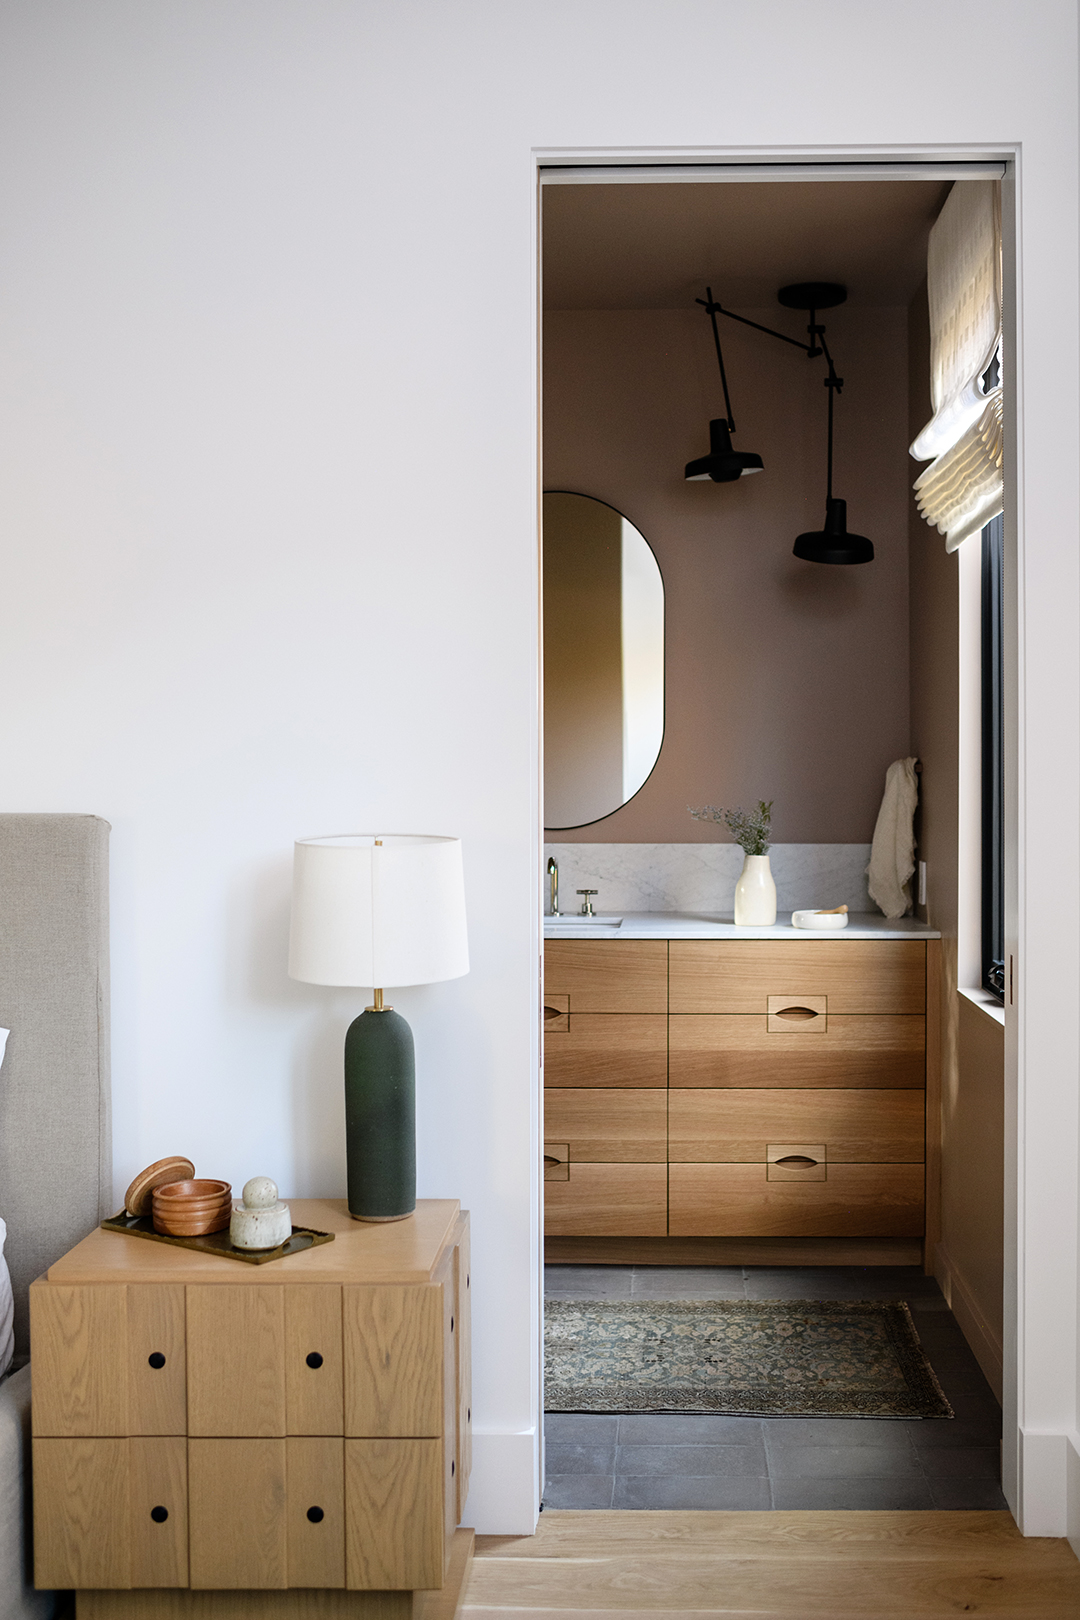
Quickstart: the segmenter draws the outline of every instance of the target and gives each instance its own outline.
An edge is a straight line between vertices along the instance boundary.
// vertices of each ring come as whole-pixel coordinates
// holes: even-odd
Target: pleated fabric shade
[[[956,181],[930,234],[928,254],[928,292],[931,333],[931,396],[935,414],[909,448],[914,460],[934,459],[913,485],[922,517],[946,537],[946,550],[952,552],[1003,510],[1003,444],[1000,363],[1002,279],[999,182]],[[992,386],[988,378],[996,355],[1000,359]]]

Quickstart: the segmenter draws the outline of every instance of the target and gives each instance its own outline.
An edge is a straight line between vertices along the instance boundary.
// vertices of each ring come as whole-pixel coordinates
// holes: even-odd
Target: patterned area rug
[[[673,1302],[549,1301],[546,1306],[546,1410],[553,1412],[645,1413],[662,1412],[773,1416],[909,1418],[953,1417],[952,1411],[921,1348],[907,1305],[901,1302],[775,1301]]]

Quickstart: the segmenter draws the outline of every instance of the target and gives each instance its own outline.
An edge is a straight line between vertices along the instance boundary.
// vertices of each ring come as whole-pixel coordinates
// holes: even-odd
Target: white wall
[[[477,1474],[468,1514],[481,1530],[530,1529],[535,1498],[537,809],[535,152],[542,147],[683,154],[900,149],[1020,140],[1023,439],[1020,588],[1029,635],[1022,643],[1020,836],[1040,858],[1020,903],[1017,951],[1026,1011],[1011,1015],[1022,1151],[1020,1284],[1025,1529],[1063,1529],[1068,1430],[1076,1427],[1076,1016],[1077,854],[1076,571],[1077,86],[1074,7],[1063,0],[922,0],[904,7],[766,0],[749,7],[710,0],[456,0],[7,0],[0,10],[0,440],[4,569],[0,639],[0,807],[95,811],[114,823],[114,1078],[117,1185],[147,1160],[177,1148],[235,1181],[265,1169],[296,1193],[342,1190],[339,1041],[356,999],[289,983],[284,971],[289,850],[295,835],[371,828],[458,833],[465,839],[474,967],[469,979],[398,996],[418,1035],[421,1193],[459,1196],[474,1213]],[[1049,857],[1043,806],[1054,803]]]

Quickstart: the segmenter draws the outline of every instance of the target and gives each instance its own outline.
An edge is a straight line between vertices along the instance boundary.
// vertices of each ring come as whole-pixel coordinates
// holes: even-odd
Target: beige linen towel
[[[911,904],[910,880],[915,869],[913,823],[918,796],[914,757],[894,762],[887,770],[885,789],[874,832],[870,862],[867,868],[869,894],[887,918],[898,918],[905,915]]]

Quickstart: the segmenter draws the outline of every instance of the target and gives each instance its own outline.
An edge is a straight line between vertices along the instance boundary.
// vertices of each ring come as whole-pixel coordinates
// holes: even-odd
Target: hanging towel
[[[870,862],[867,868],[869,894],[887,918],[901,918],[911,905],[910,880],[915,870],[913,820],[918,798],[918,788],[914,757],[894,762],[887,770],[884,795],[875,826]]]

